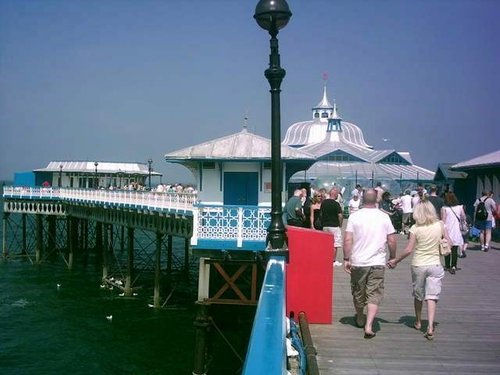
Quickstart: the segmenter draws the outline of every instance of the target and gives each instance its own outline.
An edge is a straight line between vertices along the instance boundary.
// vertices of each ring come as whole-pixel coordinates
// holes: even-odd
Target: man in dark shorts
[[[351,289],[354,307],[356,312],[355,321],[358,327],[364,327],[364,338],[369,339],[376,336],[372,326],[384,293],[384,280],[387,251],[387,246],[390,253],[389,260],[396,257],[396,233],[389,216],[377,208],[377,193],[375,189],[369,189],[364,192],[364,207],[350,216],[347,223],[344,239],[344,270],[351,275]],[[367,309],[366,320],[364,316],[365,305]]]

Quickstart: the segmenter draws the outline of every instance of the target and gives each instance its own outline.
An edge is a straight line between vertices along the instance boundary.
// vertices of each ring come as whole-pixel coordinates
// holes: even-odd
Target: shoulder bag
[[[466,221],[465,216],[463,219],[459,218],[459,217],[451,207],[449,207],[459,222],[459,227],[460,231],[463,236],[467,235],[469,232],[469,227]]]
[[[441,222],[442,234],[442,236],[439,243],[439,252],[441,256],[447,256],[451,254],[451,248],[447,240],[444,235],[444,226],[443,222]]]

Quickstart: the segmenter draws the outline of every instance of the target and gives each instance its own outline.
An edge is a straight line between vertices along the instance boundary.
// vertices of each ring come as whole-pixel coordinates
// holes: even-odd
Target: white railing
[[[116,190],[100,190],[86,189],[64,188],[42,188],[8,187],[3,188],[3,198],[36,199],[56,199],[74,202],[97,203],[140,208],[147,208],[153,210],[165,210],[188,213],[192,213],[194,204],[197,200],[197,194],[189,193],[167,193],[136,191]]]
[[[198,208],[194,216],[194,233],[191,243],[196,246],[199,240],[236,241],[237,247],[240,249],[245,241],[254,241],[261,242],[265,241],[267,233],[267,229],[270,223],[270,207],[246,206],[212,205],[199,204],[195,206]]]
[[[146,209],[152,211],[165,211],[193,215],[193,235],[191,239],[191,245],[202,247],[212,245],[216,248],[220,248],[221,244],[227,244],[226,248],[239,249],[263,248],[270,223],[270,207],[247,206],[211,205],[197,203],[197,194],[189,193],[167,193],[120,190],[105,190],[62,188],[38,188],[4,187],[3,198],[30,199],[42,199],[81,203],[91,203],[104,206],[121,207],[136,209]]]

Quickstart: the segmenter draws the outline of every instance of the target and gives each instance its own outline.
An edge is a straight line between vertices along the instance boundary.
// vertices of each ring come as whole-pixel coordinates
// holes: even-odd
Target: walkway
[[[493,243],[493,248],[487,253],[480,252],[476,243],[471,243],[466,259],[459,259],[458,265],[461,269],[454,275],[446,273],[436,319],[437,327],[434,341],[427,341],[420,332],[412,328],[414,317],[409,264],[410,258],[405,259],[395,270],[386,269],[386,295],[380,309],[375,327],[378,336],[368,341],[362,337],[362,329],[354,327],[353,311],[348,274],[340,267],[335,268],[333,325],[311,325],[311,331],[318,354],[317,358],[321,374],[351,374],[355,375],[376,374],[384,375],[443,374],[500,374],[500,243]],[[402,250],[406,243],[405,237],[400,236],[397,250]],[[427,314],[424,307],[424,319]],[[424,320],[423,329],[427,326]]]

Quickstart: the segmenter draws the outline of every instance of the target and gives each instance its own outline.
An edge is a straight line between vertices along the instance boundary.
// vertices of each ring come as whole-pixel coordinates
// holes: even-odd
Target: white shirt
[[[405,195],[401,197],[401,204],[402,212],[405,213],[411,213],[413,212],[412,207],[412,199],[410,195]]]
[[[364,267],[369,266],[386,265],[387,241],[387,235],[396,233],[389,216],[383,212],[375,208],[363,208],[349,216],[346,228],[346,232],[353,232],[353,243],[351,257],[352,266]]]

